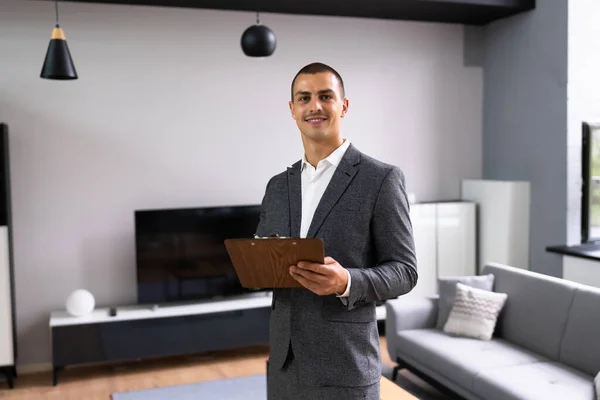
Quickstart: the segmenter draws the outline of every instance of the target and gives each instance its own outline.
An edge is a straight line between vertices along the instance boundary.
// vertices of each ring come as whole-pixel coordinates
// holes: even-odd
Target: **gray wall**
[[[545,246],[566,244],[567,176],[567,16],[567,0],[538,0],[537,10],[490,24],[484,31],[484,96],[483,139],[483,179],[531,181],[530,260],[532,270],[555,276],[562,276],[562,261],[560,257],[546,252]]]
[[[7,55],[0,63],[0,120],[10,124],[14,215],[17,324],[20,365],[49,362],[48,314],[52,310],[63,308],[66,297],[77,288],[90,289],[100,306],[135,303],[136,295],[133,211],[140,208],[179,207],[260,202],[268,178],[301,157],[300,136],[288,109],[290,81],[300,67],[317,59],[334,65],[345,79],[351,107],[343,125],[345,135],[366,153],[404,168],[408,189],[420,200],[440,200],[459,197],[461,178],[481,178],[481,141],[483,81],[482,66],[464,66],[464,29],[459,25],[395,21],[274,15],[263,15],[261,21],[275,30],[279,45],[274,57],[260,60],[245,58],[239,44],[241,32],[256,20],[252,13],[90,4],[60,2],[61,20],[81,80],[70,82],[46,81],[38,78],[54,21],[54,4],[48,1],[0,0],[0,54]]]

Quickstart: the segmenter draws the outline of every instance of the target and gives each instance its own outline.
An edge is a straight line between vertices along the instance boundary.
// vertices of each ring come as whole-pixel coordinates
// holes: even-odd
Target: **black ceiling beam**
[[[310,15],[367,18],[456,23],[471,25],[484,25],[490,22],[526,11],[535,9],[535,0],[308,0],[300,1],[278,0],[66,0],[72,2],[156,6],[163,7],[196,8],[220,10],[249,11],[257,11],[256,6],[262,12],[301,15]]]

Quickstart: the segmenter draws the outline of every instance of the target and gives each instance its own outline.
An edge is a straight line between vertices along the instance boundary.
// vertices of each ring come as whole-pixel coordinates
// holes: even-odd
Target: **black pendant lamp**
[[[249,27],[245,30],[241,38],[241,46],[245,55],[251,57],[266,57],[270,56],[274,53],[276,46],[276,38],[274,32],[269,28],[260,24],[259,17],[259,13],[257,12],[256,24]]]
[[[56,24],[53,30],[40,76],[41,78],[55,80],[73,80],[78,78],[65,37],[64,32],[59,26],[58,7],[58,1],[55,0]]]

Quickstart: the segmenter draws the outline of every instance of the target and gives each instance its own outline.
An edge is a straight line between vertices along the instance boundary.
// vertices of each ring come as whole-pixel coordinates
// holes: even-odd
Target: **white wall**
[[[569,2],[569,43],[568,60],[569,64],[568,79],[568,176],[567,197],[568,201],[567,220],[568,244],[579,244],[581,240],[580,230],[581,224],[581,194],[582,130],[581,126],[582,122],[600,122],[600,26],[597,22],[600,18],[600,3],[596,0],[578,0]]]
[[[344,133],[364,152],[404,168],[409,189],[420,200],[459,198],[460,179],[481,177],[482,69],[463,65],[463,27],[456,25],[263,14],[261,21],[276,31],[279,46],[274,57],[260,60],[245,58],[240,48],[240,34],[256,19],[252,13],[68,3],[60,4],[61,22],[81,79],[65,83],[38,79],[54,20],[52,2],[1,0],[0,11],[0,120],[10,124],[11,139],[19,364],[46,362],[50,359],[47,324],[49,311],[62,307],[68,294],[79,287],[91,290],[100,305],[132,303],[136,298],[132,210],[144,208],[260,203],[267,179],[301,157],[300,136],[288,111],[289,83],[299,68],[312,61],[328,62],[342,73],[350,101],[350,111],[343,125]]]

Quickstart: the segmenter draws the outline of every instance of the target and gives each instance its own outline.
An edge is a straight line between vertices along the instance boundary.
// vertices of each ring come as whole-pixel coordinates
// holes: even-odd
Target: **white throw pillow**
[[[507,299],[507,294],[503,293],[498,293],[468,286],[461,283],[457,283],[454,303],[447,321],[443,328],[444,332],[455,335],[485,340],[490,340],[493,334],[499,314],[503,308]]]
[[[487,275],[471,276],[446,276],[438,278],[438,290],[439,294],[438,305],[438,312],[436,324],[436,328],[442,330],[447,320],[453,305],[456,294],[456,284],[461,283],[468,286],[492,291],[495,278],[494,274],[485,274]]]
[[[596,400],[600,400],[600,371],[596,376],[594,381],[595,383]]]

